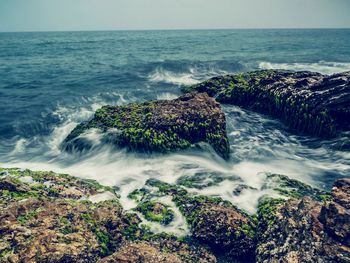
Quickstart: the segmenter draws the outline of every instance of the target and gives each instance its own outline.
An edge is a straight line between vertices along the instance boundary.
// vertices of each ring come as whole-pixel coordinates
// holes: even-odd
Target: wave
[[[173,93],[167,92],[163,92],[165,93],[162,93],[158,95],[157,96],[157,100],[172,100],[178,98],[178,95],[177,95]]]
[[[280,69],[298,71],[311,71],[318,72],[324,74],[333,74],[342,72],[346,71],[350,71],[350,63],[335,62],[331,62],[321,61],[320,62],[314,63],[282,63],[260,62],[259,64],[259,68],[262,69]]]
[[[227,71],[213,68],[207,68],[201,69],[203,68],[190,67],[187,72],[175,72],[171,71],[158,67],[151,73],[148,76],[149,81],[163,83],[179,85],[193,85],[210,78],[219,75],[229,74]]]
[[[170,84],[181,85],[191,85],[195,84],[199,82],[192,73],[177,73],[165,70],[161,68],[158,68],[148,76],[149,80],[153,82],[161,82]]]

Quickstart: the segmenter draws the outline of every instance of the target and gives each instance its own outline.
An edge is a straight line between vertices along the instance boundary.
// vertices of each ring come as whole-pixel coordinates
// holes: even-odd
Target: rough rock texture
[[[349,242],[350,226],[350,213],[349,209],[336,202],[338,196],[349,197],[349,180],[340,180],[334,185],[342,185],[333,190],[333,200],[325,203],[321,203],[314,200],[309,197],[305,197],[300,200],[292,199],[287,202],[281,199],[274,200],[270,199],[263,202],[259,208],[259,223],[257,255],[257,262],[350,262],[350,251]],[[342,198],[344,204],[348,205],[350,200]]]
[[[111,190],[110,188],[101,186],[94,181],[77,179],[67,175],[60,175],[50,172],[33,172],[28,170],[6,169],[8,175],[0,179],[0,262],[95,262],[98,258],[108,254],[124,240],[122,232],[124,228],[128,226],[128,221],[124,221],[122,208],[117,200],[106,201],[98,204],[82,200],[83,197],[87,198],[97,193]]]
[[[267,175],[266,189],[274,189],[284,197],[280,199],[265,198],[260,202],[257,216],[250,216],[229,202],[216,197],[196,195],[187,191],[183,187],[169,184],[153,179],[148,180],[144,188],[135,190],[128,197],[140,204],[136,207],[145,215],[149,212],[149,220],[161,223],[172,207],[159,203],[156,198],[170,197],[187,221],[191,232],[188,236],[180,238],[166,233],[153,234],[147,225],[141,225],[141,220],[135,213],[126,213],[119,203],[117,194],[113,199],[95,203],[91,201],[96,194],[108,191],[114,192],[112,188],[102,186],[94,181],[75,178],[68,175],[17,169],[0,169],[0,263],[21,262],[27,263],[68,262],[94,263],[99,262],[210,262],[249,262],[266,262],[350,262],[350,178],[336,181],[331,195],[281,175]]]
[[[338,135],[342,131],[350,131],[350,72],[328,76],[310,72],[296,72],[277,70],[264,70],[241,74],[216,77],[195,86],[184,88],[184,91],[193,91],[206,92],[211,96],[215,97],[218,102],[229,103],[270,115],[281,119],[293,129],[301,133],[307,133],[313,135],[325,137],[330,137]]]
[[[158,236],[151,232],[146,228],[139,225],[141,221],[137,215],[124,212],[116,195],[115,199],[96,203],[89,201],[95,194],[114,190],[108,187],[101,186],[96,181],[79,179],[63,174],[56,174],[52,172],[34,172],[29,170],[11,169],[0,169],[0,263],[12,263],[23,262],[27,263],[46,262],[87,262],[92,263],[109,256],[118,251],[116,255],[122,259],[123,253],[132,252],[131,259],[139,259],[131,262],[153,262],[149,260],[163,257],[170,260],[181,259],[173,262],[201,262],[216,262],[216,258],[206,249],[186,242],[181,242],[175,237],[166,235]],[[149,242],[142,246],[125,246],[129,241],[140,242]]]
[[[281,195],[288,198],[292,198],[299,199],[305,196],[308,196],[317,201],[324,201],[329,200],[332,198],[330,193],[323,190],[318,189],[294,179],[292,179],[286,176],[278,174],[271,174],[267,173],[266,176],[266,180],[261,189],[262,190],[268,189],[272,189],[277,192]]]
[[[153,201],[147,201],[139,203],[135,210],[143,214],[146,219],[150,221],[153,221],[158,222],[164,225],[167,225],[173,221],[174,217],[174,213],[169,206],[163,204],[159,202]]]
[[[160,192],[172,195],[173,200],[185,217],[190,226],[193,237],[200,242],[209,246],[214,251],[216,255],[225,255],[232,259],[243,258],[250,261],[254,256],[255,244],[255,232],[256,222],[248,215],[230,203],[219,198],[203,196],[194,196],[188,193],[184,189],[155,180],[149,180],[147,184],[154,187],[158,187]]]
[[[229,154],[229,148],[228,139],[226,133],[226,123],[225,116],[219,104],[205,93],[191,93],[170,101],[153,101],[142,103],[135,103],[122,106],[105,106],[98,110],[92,119],[77,126],[65,140],[64,145],[66,149],[78,148],[88,145],[87,141],[84,137],[87,131],[94,128],[100,130],[104,135],[104,140],[107,140],[121,147],[126,147],[130,149],[148,152],[168,152],[187,148],[196,143],[201,142],[206,142],[212,145],[218,154],[224,158],[228,158]]]
[[[119,250],[109,257],[99,260],[98,263],[104,263],[123,262],[134,263],[143,262],[156,263],[160,262],[169,263],[182,263],[181,259],[174,253],[166,253],[162,252],[158,249],[150,245],[145,242],[138,243],[129,243],[122,246]]]
[[[120,262],[126,262],[137,263],[141,262],[150,263],[167,262],[171,263],[182,262],[200,262],[215,263],[216,259],[213,255],[209,254],[205,249],[199,248],[195,250],[191,247],[185,243],[169,239],[165,240],[164,239],[160,241],[162,242],[152,240],[148,241],[129,242],[125,242],[115,253],[108,257],[102,259],[97,263]]]
[[[335,182],[334,187],[332,193],[333,201],[328,203],[322,207],[320,218],[321,222],[323,223],[327,233],[344,244],[349,247],[349,254],[350,252],[350,179],[342,179]]]

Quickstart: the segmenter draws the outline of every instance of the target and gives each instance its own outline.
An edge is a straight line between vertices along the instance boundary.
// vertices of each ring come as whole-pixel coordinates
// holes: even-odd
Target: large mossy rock
[[[342,131],[350,131],[350,72],[341,73],[329,76],[310,72],[296,72],[277,70],[264,70],[234,75],[229,75],[220,77],[216,77],[202,83],[189,87],[184,88],[185,92],[193,91],[206,92],[211,96],[215,97],[219,102],[232,104],[273,116],[281,119],[293,129],[299,132],[324,137],[332,137],[337,135]]]
[[[332,194],[332,199],[322,203],[308,197],[304,197],[301,199],[291,199],[287,201],[283,199],[274,199],[268,198],[264,200],[259,204],[258,213],[259,225],[257,234],[258,236],[258,244],[256,252],[257,262],[350,262],[350,212],[349,208],[350,200],[350,179],[342,179],[335,183]]]
[[[79,148],[87,143],[83,136],[91,129],[98,129],[103,133],[104,139],[109,141],[118,146],[140,151],[149,152],[160,152],[164,153],[188,148],[193,144],[201,142],[206,142],[210,144],[220,156],[226,159],[229,157],[229,145],[226,133],[226,123],[225,116],[219,104],[205,93],[191,93],[174,100],[164,101],[153,101],[142,103],[134,103],[123,106],[105,106],[97,110],[93,118],[89,121],[80,124],[69,134],[64,143],[64,147],[67,149]]]

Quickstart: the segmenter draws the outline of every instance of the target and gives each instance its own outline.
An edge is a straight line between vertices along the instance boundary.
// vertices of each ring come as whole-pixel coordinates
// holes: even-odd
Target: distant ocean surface
[[[153,99],[172,99],[180,95],[180,85],[191,85],[217,75],[261,69],[279,68],[293,70],[309,70],[329,74],[350,70],[350,30],[207,30],[185,31],[128,31],[94,32],[0,33],[0,162],[2,166],[17,166],[25,168],[51,170],[68,173],[87,178],[93,178],[105,184],[120,186],[122,198],[132,190],[143,185],[148,178],[155,177],[174,184],[179,176],[195,174],[199,172],[218,172],[228,176],[233,174],[239,176],[248,184],[255,187],[261,185],[260,173],[272,172],[284,174],[329,189],[333,179],[350,175],[350,153],[334,151],[324,142],[314,138],[293,135],[279,122],[262,115],[243,110],[238,107],[223,105],[227,116],[232,155],[231,162],[225,163],[210,152],[191,151],[163,156],[146,156],[110,148],[99,148],[92,152],[68,154],[61,151],[59,145],[76,124],[91,117],[95,110],[105,104],[114,105]],[[263,193],[235,198],[231,195],[235,183],[226,181],[216,188],[204,189],[203,193],[220,195],[236,203],[248,211],[253,211],[258,197]]]

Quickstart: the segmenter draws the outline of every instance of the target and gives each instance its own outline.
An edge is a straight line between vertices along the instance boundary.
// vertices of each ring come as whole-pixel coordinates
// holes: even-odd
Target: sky
[[[65,31],[88,30],[132,30],[155,29],[203,29],[226,28],[350,28],[350,0],[0,0],[0,32],[17,31]]]

